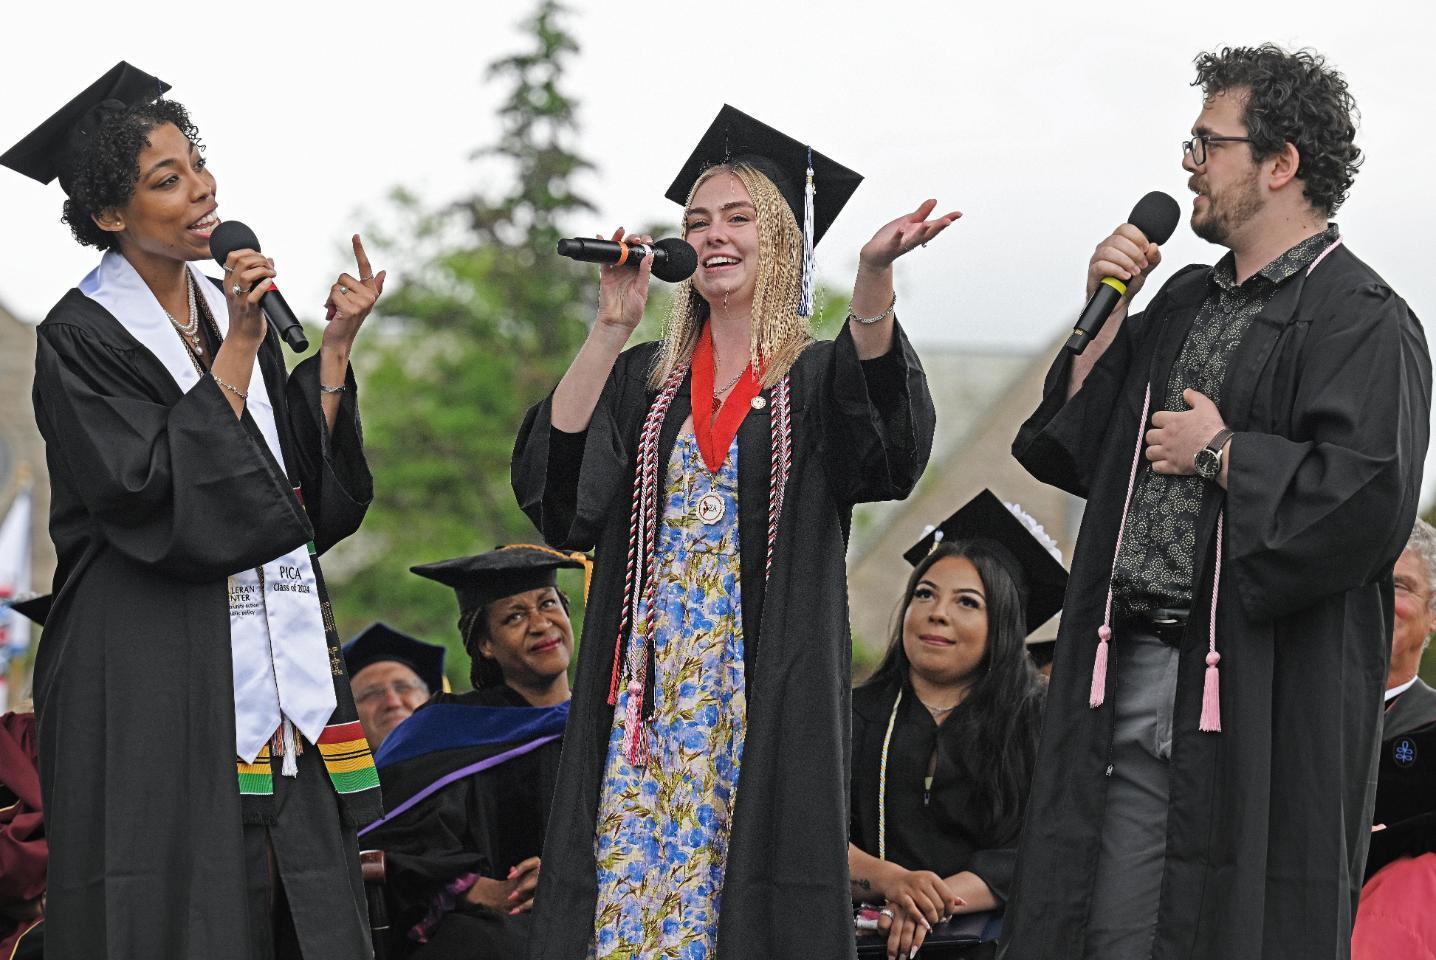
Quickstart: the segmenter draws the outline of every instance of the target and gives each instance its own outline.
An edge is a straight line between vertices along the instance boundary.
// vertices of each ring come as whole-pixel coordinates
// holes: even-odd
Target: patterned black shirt
[[[1126,530],[1114,570],[1113,589],[1118,608],[1125,615],[1144,613],[1159,608],[1190,608],[1192,604],[1197,518],[1207,482],[1198,476],[1158,475],[1144,459],[1127,516]],[[1186,389],[1195,389],[1220,406],[1228,364],[1250,324],[1287,280],[1308,267],[1339,235],[1335,223],[1326,230],[1297,244],[1239,285],[1234,278],[1234,257],[1229,252],[1212,270],[1211,285],[1171,371],[1164,395],[1154,396],[1154,410],[1181,411],[1188,409],[1181,396]]]

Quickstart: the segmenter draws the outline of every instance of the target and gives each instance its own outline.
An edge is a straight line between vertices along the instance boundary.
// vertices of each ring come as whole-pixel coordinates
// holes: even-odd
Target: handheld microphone
[[[559,239],[557,246],[557,254],[579,261],[637,267],[644,256],[652,255],[652,275],[669,283],[681,282],[693,274],[698,264],[697,254],[693,247],[680,238],[666,238],[651,244],[631,244],[617,241],[583,238]]]
[[[1078,319],[1072,333],[1065,346],[1069,352],[1079,355],[1085,350],[1092,337],[1103,325],[1127,290],[1127,283],[1116,277],[1104,277]],[[1151,242],[1160,246],[1170,238],[1181,216],[1181,208],[1175,199],[1162,191],[1153,191],[1144,196],[1133,209],[1127,222],[1136,227]]]
[[[295,352],[302,352],[308,349],[309,344],[302,327],[276,286],[272,286],[262,295],[260,303],[271,326],[279,337]],[[236,250],[249,249],[260,252],[261,248],[258,240],[252,229],[239,221],[225,220],[213,231],[210,238],[210,248],[212,256],[222,267],[230,254]]]

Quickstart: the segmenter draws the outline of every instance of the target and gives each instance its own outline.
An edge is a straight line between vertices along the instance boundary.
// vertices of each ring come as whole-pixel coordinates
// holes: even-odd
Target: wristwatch
[[[1235,431],[1225,427],[1216,433],[1206,446],[1197,452],[1194,457],[1194,465],[1196,474],[1207,481],[1215,481],[1220,475],[1222,467],[1223,447]]]

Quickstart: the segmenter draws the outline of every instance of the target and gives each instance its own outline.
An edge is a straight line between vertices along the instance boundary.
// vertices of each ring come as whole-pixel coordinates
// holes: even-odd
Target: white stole
[[[257,568],[232,574],[228,584],[237,756],[251,763],[287,718],[312,743],[316,743],[337,706],[316,578],[307,547],[302,546]],[[183,393],[191,391],[201,377],[172,322],[133,266],[118,252],[109,251],[80,285],[80,291],[105,308],[163,364]],[[274,408],[256,358],[248,391],[247,409],[281,468],[287,473],[275,422]],[[222,334],[228,334],[228,309],[223,293],[191,263],[192,278]],[[292,750],[286,750],[286,768],[292,768]]]

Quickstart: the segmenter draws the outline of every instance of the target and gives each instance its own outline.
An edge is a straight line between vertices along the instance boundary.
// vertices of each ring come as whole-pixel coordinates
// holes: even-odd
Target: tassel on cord
[[[293,778],[297,776],[297,749],[295,741],[294,729],[291,720],[286,716],[283,720],[282,728],[283,744],[283,759],[281,772],[284,776]]]
[[[1146,387],[1142,413],[1139,419],[1136,443],[1126,496],[1114,551],[1112,570],[1109,576],[1103,622],[1098,631],[1099,640],[1095,656],[1089,700],[1089,707],[1096,709],[1104,704],[1110,642],[1112,638],[1113,581],[1124,535],[1127,517],[1135,486],[1135,481],[1143,447],[1143,439],[1151,405],[1151,387],[1149,382]]]
[[[1216,621],[1222,558],[1224,515],[1224,508],[1219,514],[1217,525],[1216,553],[1209,624],[1209,649],[1205,659],[1206,665],[1199,730],[1203,732],[1217,733],[1221,731],[1219,676],[1218,667],[1221,657],[1216,648]]]
[[[643,678],[635,677],[629,682],[627,689],[628,698],[626,702],[624,734],[624,749],[630,766],[640,766],[646,764],[646,760],[642,730],[642,697],[644,686]]]
[[[813,316],[815,309],[816,289],[814,255],[814,247],[815,215],[814,211],[815,183],[812,162],[812,149],[808,146],[808,157],[804,195],[803,245],[799,304],[797,314],[806,318]]]

